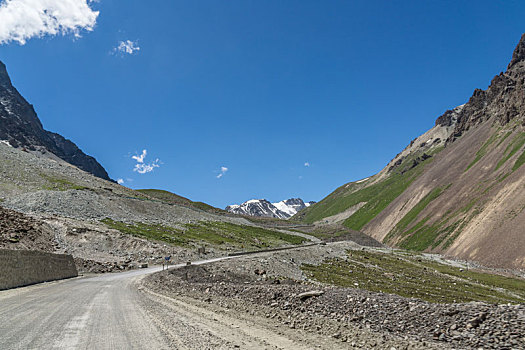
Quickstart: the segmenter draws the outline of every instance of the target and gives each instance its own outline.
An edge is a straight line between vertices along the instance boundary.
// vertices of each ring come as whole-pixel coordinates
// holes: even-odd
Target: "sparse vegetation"
[[[352,184],[346,189],[339,189],[322,201],[313,206],[312,209],[307,211],[304,218],[306,222],[311,223],[342,212],[353,206],[365,201],[367,203],[344,222],[344,225],[355,230],[359,230],[367,223],[371,220],[407,188],[421,172],[421,165],[420,165],[403,174],[394,174],[385,180],[352,192],[352,189],[360,185]]]
[[[394,230],[394,233],[398,233],[406,229],[416,218],[431,202],[439,197],[444,190],[449,189],[450,185],[442,189],[439,187],[432,190],[401,219],[397,224]]]
[[[435,262],[407,252],[393,254],[365,251],[349,251],[347,259],[335,259],[329,260],[318,266],[312,265],[303,265],[302,269],[311,278],[320,282],[338,286],[365,289],[376,292],[382,292],[417,298],[436,303],[445,303],[479,301],[491,303],[521,303],[525,301],[525,280],[473,271],[460,271],[459,268]]]
[[[525,162],[525,149],[520,156],[519,156],[514,165],[512,169],[512,171],[514,171],[520,168]]]
[[[509,144],[506,149],[504,153],[505,155],[497,164],[495,169],[497,170],[503,165],[515,154],[520,150],[525,143],[525,133],[521,133],[517,135],[516,135],[513,140]]]
[[[449,211],[438,221],[432,224],[427,224],[429,217],[424,218],[407,230],[404,224],[409,220],[416,217],[418,213],[422,210],[421,207],[425,206],[442,193],[436,190],[428,194],[415,208],[415,212],[408,216],[406,221],[402,219],[390,233],[385,238],[384,242],[392,242],[398,237],[404,237],[399,241],[398,246],[402,248],[417,251],[423,251],[430,248],[434,249],[442,245],[442,249],[450,246],[459,235],[459,234],[470,221],[470,220],[480,213],[479,208],[473,208],[480,203],[477,199],[473,199],[464,207],[454,212]]]
[[[225,222],[201,222],[194,224],[187,224],[181,225],[181,228],[175,228],[163,225],[139,223],[128,223],[118,222],[107,218],[102,221],[110,228],[116,229],[124,233],[152,240],[162,241],[170,244],[182,246],[191,246],[195,244],[204,243],[214,245],[225,248],[229,247],[249,250],[269,248],[289,244],[302,244],[307,239],[297,236],[257,227],[242,225],[238,225]]]
[[[225,213],[225,211],[202,202],[194,202],[187,198],[178,195],[168,191],[155,189],[138,189],[137,192],[148,195],[150,197],[160,201],[164,203],[170,204],[181,205],[188,207],[190,207],[209,212],[218,213]]]
[[[426,164],[432,162],[433,158],[424,161],[418,160],[418,155],[412,155],[404,160],[388,177],[377,183],[367,186],[363,183],[353,183],[342,186],[320,202],[311,207],[306,209],[297,218],[307,223],[311,223],[342,212],[362,202],[367,203],[344,221],[343,225],[354,230],[360,230],[383,210],[412,184],[413,181],[419,177],[423,171]],[[437,147],[426,155],[433,156],[441,151],[444,147]]]
[[[465,171],[467,171],[486,155],[488,150],[488,147],[492,144],[499,138],[499,134],[498,133],[494,133],[481,147],[476,154],[476,156],[474,160],[470,163]],[[503,139],[498,145],[511,134],[507,133]]]
[[[49,183],[42,188],[46,190],[57,191],[64,191],[73,189],[74,190],[84,190],[89,189],[88,187],[76,184],[68,180],[61,178],[51,176],[44,174],[40,175]]]
[[[360,230],[369,222],[382,211],[394,200],[409,187],[412,182],[420,175],[423,169],[423,165],[421,164],[416,167],[403,174],[395,174],[384,181],[365,188],[352,196],[354,201],[358,201],[355,204],[362,202],[367,202],[364,206],[342,223],[348,227],[355,230]]]

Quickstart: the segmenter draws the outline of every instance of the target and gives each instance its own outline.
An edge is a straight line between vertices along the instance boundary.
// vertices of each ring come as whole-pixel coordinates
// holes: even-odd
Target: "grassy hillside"
[[[384,178],[376,182],[374,177],[362,182],[358,182],[350,183],[340,187],[320,202],[313,205],[299,213],[293,220],[305,222],[310,224],[331,216],[341,213],[361,203],[365,204],[354,213],[344,220],[343,225],[354,230],[360,230],[390,204],[395,199],[409,187],[411,183],[421,175],[426,164],[432,162],[432,157],[418,163],[414,161],[421,155],[419,154],[405,158],[397,167]],[[438,148],[426,156],[430,156],[439,152],[442,148]]]
[[[349,251],[347,259],[334,259],[326,261],[320,265],[303,265],[302,268],[309,277],[323,283],[352,288],[359,288],[377,292],[382,292],[417,298],[436,303],[445,303],[479,301],[490,303],[523,303],[525,299],[525,280],[476,271],[462,269],[430,260],[415,254],[397,251],[393,254],[389,253],[366,251]]]
[[[106,219],[102,221],[109,227],[131,235],[152,240],[160,241],[175,245],[188,247],[205,244],[225,249],[229,248],[255,250],[280,246],[285,245],[294,245],[303,243],[307,240],[302,237],[258,227],[244,225],[240,225],[224,222],[202,222],[182,225],[178,228],[163,225],[140,223],[129,223],[117,222],[110,219]]]
[[[404,158],[394,169],[389,168],[365,181],[350,183],[340,187],[320,202],[299,213],[293,220],[308,223],[329,224],[334,217],[347,228],[364,232],[386,244],[410,250],[444,252],[464,258],[484,261],[489,265],[500,266],[504,264],[519,266],[524,263],[523,256],[511,242],[521,243],[521,229],[525,211],[525,200],[521,200],[525,184],[523,164],[525,164],[525,128],[517,120],[505,125],[482,125],[447,147],[447,153],[436,160],[434,156],[418,163],[414,159],[421,159],[420,154],[412,154]],[[467,240],[461,238],[466,232],[474,237]],[[442,152],[440,148],[434,150],[433,155]]]
[[[147,195],[152,198],[156,199],[168,204],[172,204],[185,206],[194,208],[213,213],[228,213],[221,209],[212,206],[202,202],[194,202],[187,198],[178,195],[168,191],[155,189],[140,189],[136,191]]]

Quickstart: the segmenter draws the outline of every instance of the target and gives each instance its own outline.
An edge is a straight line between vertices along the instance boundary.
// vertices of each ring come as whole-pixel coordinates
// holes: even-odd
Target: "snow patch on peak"
[[[270,217],[284,219],[288,219],[304,208],[309,206],[315,202],[304,203],[302,199],[298,198],[292,198],[275,203],[271,203],[265,199],[255,199],[249,200],[239,205],[236,204],[226,207],[226,210],[235,214],[265,217]]]
[[[286,204],[286,201],[279,201],[281,202],[273,203],[272,203],[276,208],[288,214],[290,217],[296,214],[297,212],[293,206],[290,206]]]

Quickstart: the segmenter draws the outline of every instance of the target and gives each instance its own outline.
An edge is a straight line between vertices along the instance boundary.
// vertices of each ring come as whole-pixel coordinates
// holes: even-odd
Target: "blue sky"
[[[81,3],[86,18],[79,18],[76,33],[46,35],[69,28],[65,17],[63,27],[35,29],[34,24],[15,23],[16,32],[5,27],[5,18],[13,18],[7,6],[28,0],[1,1],[0,10],[0,58],[6,65],[16,87],[33,104],[46,129],[60,133],[78,144],[85,152],[96,157],[114,179],[122,178],[130,188],[160,188],[220,207],[258,197],[274,201],[295,197],[318,201],[340,185],[375,174],[410,141],[433,126],[436,118],[447,110],[466,102],[475,88],[486,88],[493,76],[504,70],[525,27],[525,3],[521,1],[226,1],[100,1],[68,0],[63,3]],[[20,30],[27,34],[25,44],[20,43]]]

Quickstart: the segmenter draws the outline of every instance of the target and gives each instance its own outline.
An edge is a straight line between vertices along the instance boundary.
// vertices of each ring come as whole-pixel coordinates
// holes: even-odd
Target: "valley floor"
[[[315,333],[297,330],[265,317],[256,316],[252,313],[212,304],[184,296],[167,295],[150,289],[142,280],[144,276],[159,271],[159,267],[148,269],[54,282],[0,292],[0,348],[5,349],[236,349],[304,349],[321,348],[342,349],[347,347],[338,338],[320,337]],[[375,334],[362,330],[356,340],[365,344],[375,343]],[[382,344],[397,345],[400,341],[390,339]],[[410,342],[401,341],[409,346]]]
[[[333,287],[305,280],[304,264],[319,265],[325,260],[343,258],[350,250],[361,251],[361,247],[348,241],[330,244],[301,248],[275,253],[261,253],[248,256],[211,259],[161,272],[159,267],[126,272],[83,277],[0,292],[0,348],[5,349],[301,349],[333,349],[364,348],[392,349],[501,348],[518,349],[524,344],[525,306],[508,304],[492,305],[484,303],[439,304],[354,288]],[[300,296],[301,292],[321,292],[312,297]]]

